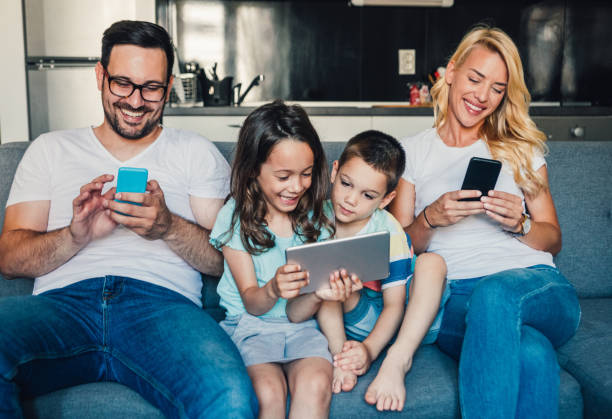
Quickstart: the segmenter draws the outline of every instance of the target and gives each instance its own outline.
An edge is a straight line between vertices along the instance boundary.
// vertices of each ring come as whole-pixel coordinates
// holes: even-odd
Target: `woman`
[[[459,360],[459,389],[462,414],[465,418],[555,417],[558,413],[559,387],[559,369],[554,348],[566,342],[574,333],[579,322],[580,310],[575,290],[554,266],[553,255],[561,250],[561,233],[547,179],[545,134],[538,130],[528,114],[530,96],[525,85],[521,61],[516,46],[504,32],[495,28],[477,27],[466,35],[449,61],[445,75],[432,88],[435,118],[435,127],[403,141],[407,159],[406,169],[391,210],[410,236],[417,253],[426,251],[438,253],[446,259],[452,295],[446,306],[438,342],[441,349]],[[495,188],[483,197],[479,191],[459,189],[469,161],[474,156],[497,159],[504,164]],[[480,198],[464,202],[463,198]]]

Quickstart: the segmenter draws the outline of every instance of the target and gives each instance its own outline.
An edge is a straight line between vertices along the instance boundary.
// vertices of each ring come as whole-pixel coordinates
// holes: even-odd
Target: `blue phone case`
[[[117,187],[116,192],[122,192],[145,193],[148,179],[148,170],[144,168],[122,167],[118,168]],[[117,202],[128,203],[136,205],[140,205],[142,204],[126,201],[116,199]]]

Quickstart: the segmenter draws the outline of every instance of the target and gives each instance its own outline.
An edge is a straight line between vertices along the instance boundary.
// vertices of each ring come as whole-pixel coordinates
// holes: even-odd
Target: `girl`
[[[231,177],[231,196],[219,213],[211,235],[211,243],[223,252],[225,260],[224,272],[218,286],[221,304],[227,311],[227,318],[221,324],[240,350],[260,404],[260,417],[285,417],[287,386],[291,395],[290,417],[327,417],[331,397],[332,364],[327,341],[318,329],[315,320],[290,324],[285,313],[286,299],[297,296],[301,287],[308,283],[307,273],[300,271],[300,266],[284,264],[286,248],[307,242],[313,242],[332,234],[331,223],[323,213],[323,202],[327,194],[328,178],[326,159],[318,136],[302,107],[275,102],[259,107],[248,116],[240,132]]]

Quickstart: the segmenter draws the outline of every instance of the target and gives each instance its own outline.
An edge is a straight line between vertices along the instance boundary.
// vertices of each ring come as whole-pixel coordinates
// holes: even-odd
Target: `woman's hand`
[[[485,214],[494,220],[500,223],[503,229],[510,232],[516,233],[521,230],[521,224],[523,217],[523,202],[522,198],[516,195],[500,191],[494,190],[489,192],[488,196],[481,197],[481,201],[484,203]]]
[[[299,290],[308,284],[308,271],[302,271],[299,265],[291,264],[286,264],[279,267],[276,272],[274,277],[269,281],[273,293],[276,298],[283,298],[288,299],[296,297],[299,295]]]
[[[476,198],[480,196],[480,191],[476,190],[460,190],[448,192],[442,195],[435,201],[425,208],[423,212],[427,222],[431,228],[453,225],[470,215],[480,214],[485,212],[483,203],[479,201],[460,201],[460,199],[469,198]]]

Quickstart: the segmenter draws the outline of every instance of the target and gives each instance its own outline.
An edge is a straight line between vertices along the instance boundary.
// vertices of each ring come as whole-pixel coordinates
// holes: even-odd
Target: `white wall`
[[[12,141],[23,141],[29,139],[28,128],[27,99],[24,46],[23,39],[23,24],[21,0],[0,0],[0,55],[1,59],[0,70],[0,144]]]

